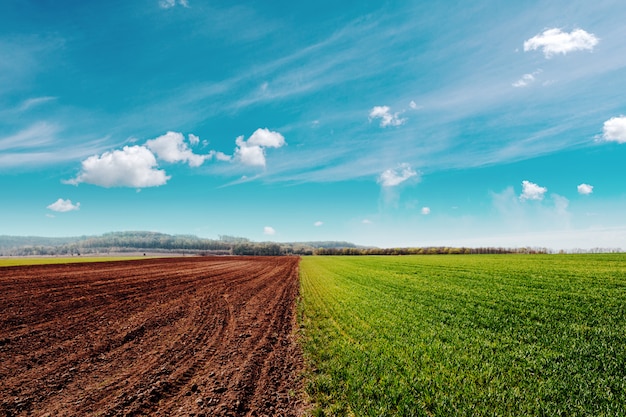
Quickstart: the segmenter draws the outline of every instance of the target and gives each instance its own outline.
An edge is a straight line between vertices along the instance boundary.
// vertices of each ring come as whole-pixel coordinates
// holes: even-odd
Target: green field
[[[307,391],[315,407],[313,415],[366,416],[626,416],[626,254],[595,255],[492,255],[373,257],[306,257],[301,262],[301,298],[299,308],[308,373]]]
[[[123,260],[127,260],[146,259],[147,257],[140,256],[112,257],[107,256],[107,257],[102,256],[103,257],[24,257],[6,257],[0,258],[0,267],[13,266],[39,265],[52,264],[82,263],[91,262],[103,262]]]

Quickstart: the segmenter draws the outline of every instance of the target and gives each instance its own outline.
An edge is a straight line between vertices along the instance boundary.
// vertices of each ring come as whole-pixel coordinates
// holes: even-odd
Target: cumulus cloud
[[[89,157],[81,163],[81,170],[77,177],[65,182],[74,185],[81,183],[87,183],[105,187],[129,187],[142,188],[164,185],[171,177],[166,175],[165,171],[158,169],[156,158],[150,150],[143,146],[126,146],[121,150],[116,150]]]
[[[189,142],[192,146],[194,146],[198,145],[200,141],[199,137],[193,134],[189,134],[188,136]]]
[[[236,139],[236,143],[237,147],[235,151],[235,158],[245,165],[252,166],[258,166],[265,167],[266,163],[265,152],[263,148],[259,146],[248,146],[242,135]]]
[[[547,188],[538,185],[529,181],[524,180],[522,183],[522,189],[523,187],[522,193],[519,198],[523,201],[528,200],[542,200],[544,195],[547,191]]]
[[[324,223],[321,221],[316,221],[314,224],[314,226],[319,227],[323,225]]]
[[[184,136],[180,133],[170,131],[161,136],[146,142],[146,147],[156,154],[158,158],[164,161],[172,163],[181,162],[188,163],[190,167],[197,167],[203,164],[205,160],[211,157],[211,154],[207,155],[202,155],[194,154],[185,141]],[[195,136],[190,134],[190,142],[200,139]],[[191,139],[192,135],[196,139]]]
[[[220,161],[230,161],[232,158],[232,156],[231,156],[219,151],[214,153],[215,158]]]
[[[400,113],[396,113],[392,114],[390,111],[390,107],[386,106],[376,106],[372,108],[369,114],[369,118],[370,122],[374,119],[380,119],[380,127],[394,126],[398,126],[403,124],[408,120],[405,118],[401,118]]]
[[[412,169],[409,164],[405,163],[401,163],[398,168],[394,169],[387,169],[380,175],[378,179],[378,183],[385,187],[393,187],[398,185],[413,177],[418,176],[417,172]]]
[[[279,148],[285,145],[285,139],[280,133],[271,131],[266,128],[263,129],[259,128],[246,141],[243,136],[239,136],[236,140],[237,149],[236,147],[234,158],[244,165],[266,167],[265,148]]]
[[[265,226],[263,230],[263,233],[266,235],[275,235],[276,233],[276,232],[274,228],[269,226]]]
[[[587,195],[592,194],[594,186],[584,183],[577,186],[578,193],[582,195]]]
[[[67,199],[67,200],[60,198],[57,201],[47,206],[47,208],[53,211],[58,212],[66,212],[79,210],[80,206],[80,203],[73,204],[71,200]]]
[[[556,54],[566,54],[570,52],[582,50],[593,50],[594,46],[598,44],[599,40],[596,36],[581,29],[577,29],[569,33],[563,32],[558,27],[546,30],[540,34],[529,39],[524,42],[524,51],[528,51],[541,49],[545,57],[549,59]]]
[[[219,161],[237,161],[244,165],[266,167],[266,148],[280,148],[286,144],[284,137],[279,133],[264,129],[257,129],[246,141],[242,135],[236,139],[236,147],[234,155],[228,155],[222,152],[212,150],[205,154],[196,154],[190,147],[200,144],[200,138],[190,133],[187,138],[181,133],[170,131],[154,139],[150,139],[142,145],[125,146],[122,150],[116,150],[92,156],[83,161],[78,175],[74,178],[63,182],[68,184],[77,185],[81,183],[88,183],[105,187],[128,187],[143,188],[164,185],[170,178],[158,165],[157,160],[172,163],[185,163],[192,167],[197,167],[201,165],[207,160],[214,158]],[[0,141],[0,151],[5,140]]]
[[[285,139],[280,133],[276,132],[270,131],[266,128],[259,128],[250,137],[247,142],[248,145],[257,146],[267,147],[278,148],[282,147],[285,143]]]
[[[424,215],[429,215],[431,213],[431,209],[428,207],[424,207],[421,209],[421,213]]]
[[[613,141],[621,144],[626,142],[626,116],[620,115],[622,116],[612,118],[604,122],[603,129],[603,133],[602,138],[606,141]]]

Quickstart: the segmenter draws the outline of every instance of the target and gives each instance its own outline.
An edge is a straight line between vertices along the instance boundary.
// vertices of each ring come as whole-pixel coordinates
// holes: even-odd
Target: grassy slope
[[[311,257],[302,259],[300,316],[304,329],[305,353],[312,369],[308,391],[319,406],[314,415],[401,416],[435,415],[440,416],[573,415],[626,416],[626,255],[461,256],[367,257]]]

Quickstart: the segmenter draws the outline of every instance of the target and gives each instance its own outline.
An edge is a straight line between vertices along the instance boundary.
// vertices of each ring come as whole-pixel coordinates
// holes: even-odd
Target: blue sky
[[[54,236],[88,235],[123,230],[146,230],[213,238],[225,234],[275,241],[344,240],[374,246],[538,246],[556,248],[626,247],[626,97],[626,4],[622,1],[336,2],[153,0],[95,2],[3,0],[0,13],[0,234]]]

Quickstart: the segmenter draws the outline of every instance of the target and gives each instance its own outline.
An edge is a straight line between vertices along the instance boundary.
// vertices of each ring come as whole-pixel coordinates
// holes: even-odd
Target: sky
[[[0,10],[0,235],[75,236],[137,230],[215,238],[224,234],[277,242],[338,240],[379,247],[436,246],[546,247],[553,249],[626,248],[626,3],[621,0],[480,1],[315,1],[110,0],[102,3],[71,0],[2,0]]]

